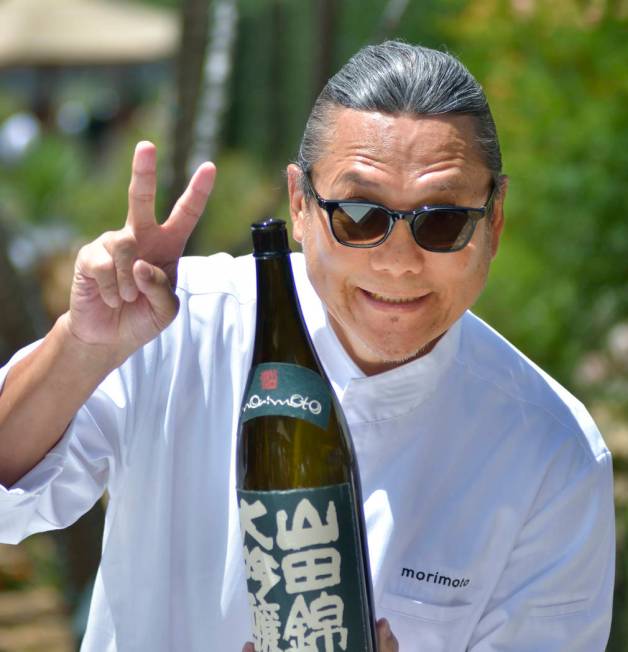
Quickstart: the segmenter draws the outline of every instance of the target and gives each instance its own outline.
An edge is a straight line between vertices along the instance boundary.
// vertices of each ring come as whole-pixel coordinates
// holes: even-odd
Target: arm
[[[174,291],[177,265],[187,240],[203,210],[214,180],[215,169],[212,164],[202,164],[165,224],[158,224],[153,213],[156,190],[156,149],[151,143],[139,143],[134,156],[129,196],[129,211],[125,225],[121,230],[107,233],[81,249],[76,261],[69,311],[61,317],[41,344],[10,371],[0,394],[0,483],[9,487],[36,465],[59,440],[73,416],[107,374],[118,366],[136,350],[158,335],[176,316],[179,305]]]
[[[0,398],[0,484],[10,486],[38,463],[59,440],[77,411],[111,369],[111,362],[107,353],[98,347],[89,347],[73,336],[67,325],[67,316],[63,315],[57,322],[37,349],[15,365],[10,371]]]
[[[524,525],[490,600],[471,638],[469,652],[603,652],[609,635],[612,605],[615,542],[613,504],[612,467],[610,454],[605,453],[582,469],[563,486],[549,495],[542,490],[535,509]]]

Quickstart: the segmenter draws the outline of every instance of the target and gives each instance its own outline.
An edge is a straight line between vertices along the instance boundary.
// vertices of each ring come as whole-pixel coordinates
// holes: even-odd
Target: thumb
[[[132,270],[134,279],[140,292],[145,296],[150,305],[159,328],[163,330],[174,318],[178,310],[179,302],[177,297],[173,291],[168,278],[164,271],[158,267],[154,266],[143,260],[136,260]]]
[[[379,652],[399,652],[399,646],[398,641],[392,632],[388,620],[384,618],[377,621],[377,630],[378,648]]]

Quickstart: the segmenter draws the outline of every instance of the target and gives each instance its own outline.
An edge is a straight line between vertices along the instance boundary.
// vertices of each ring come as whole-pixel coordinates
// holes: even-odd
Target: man
[[[614,560],[611,460],[599,434],[583,406],[468,310],[481,292],[502,234],[506,186],[494,124],[481,87],[455,58],[432,50],[392,42],[362,49],[331,81],[318,99],[306,127],[297,163],[287,168],[293,233],[304,254],[292,256],[296,281],[308,328],[348,418],[360,464],[373,579],[381,651],[422,652],[591,652],[604,650],[610,626]],[[255,293],[252,259],[221,256],[178,260],[204,206],[216,173],[211,163],[201,166],[168,220],[161,226],[154,221],[155,148],[142,142],[135,152],[126,225],[84,247],[78,255],[70,308],[43,341],[12,360],[0,399],[0,481],[7,487],[0,496],[0,533],[4,541],[16,541],[33,532],[70,524],[108,488],[109,496],[102,555],[83,650],[231,650],[250,637],[233,474],[234,434],[253,341]]]

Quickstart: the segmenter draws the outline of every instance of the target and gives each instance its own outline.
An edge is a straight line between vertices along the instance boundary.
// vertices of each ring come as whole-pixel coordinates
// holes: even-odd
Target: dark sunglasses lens
[[[414,222],[414,233],[417,243],[427,249],[434,251],[449,251],[461,248],[469,241],[474,229],[474,223],[467,211],[447,209],[442,210],[434,209],[423,214]]]
[[[356,204],[340,203],[333,213],[332,220],[332,230],[337,239],[344,243],[359,245],[367,245],[375,243],[382,239],[387,233],[389,221],[389,216],[384,210],[369,204]]]

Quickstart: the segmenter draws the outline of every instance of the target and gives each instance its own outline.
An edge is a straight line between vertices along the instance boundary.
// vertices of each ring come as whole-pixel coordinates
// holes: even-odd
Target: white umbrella
[[[0,0],[0,66],[28,66],[136,63],[157,60],[173,56],[178,46],[179,26],[176,14],[170,10],[151,8],[145,6],[112,0]]]

